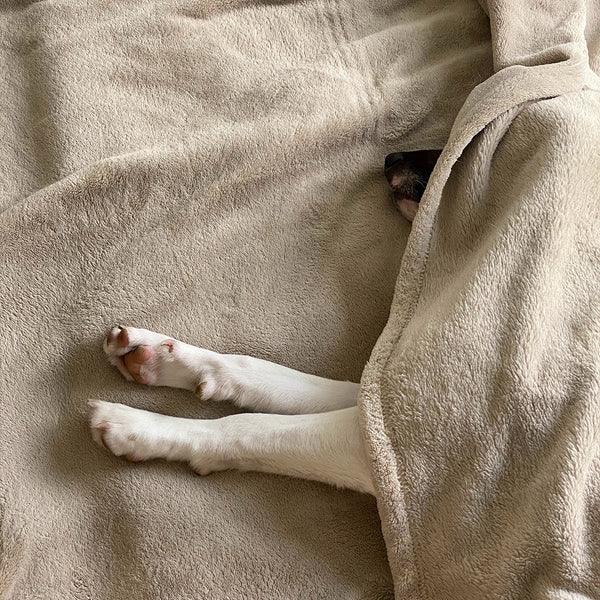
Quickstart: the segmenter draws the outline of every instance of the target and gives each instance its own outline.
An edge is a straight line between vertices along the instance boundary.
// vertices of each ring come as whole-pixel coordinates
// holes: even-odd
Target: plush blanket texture
[[[599,62],[593,11],[572,3],[447,1],[329,0],[282,2],[255,0],[47,0],[35,3],[6,0],[0,9],[0,599],[136,599],[391,598],[395,588],[398,598],[584,597],[598,592],[598,366],[598,125],[597,83],[588,65]],[[182,416],[216,417],[231,413],[232,406],[203,404],[187,393],[128,384],[105,362],[100,339],[114,323],[147,327],[215,350],[248,353],[329,377],[357,380],[386,322],[399,270],[391,318],[367,369],[361,402],[363,424],[372,457],[387,552],[374,499],[308,482],[260,474],[221,473],[199,479],[181,464],[128,465],[93,445],[87,428],[85,401],[94,397]],[[386,153],[446,146],[412,232],[389,202],[381,167]]]
[[[259,0],[47,0],[35,3],[6,0],[0,10],[0,599],[180,599],[390,598],[393,587],[375,501],[370,497],[308,482],[260,474],[221,473],[198,479],[183,465],[160,463],[129,465],[93,445],[87,425],[86,400],[93,397],[182,416],[217,417],[233,411],[230,406],[201,404],[192,394],[127,384],[106,361],[100,343],[108,328],[118,323],[150,328],[217,351],[248,353],[325,376],[358,381],[387,317],[409,227],[391,205],[382,171],[384,155],[395,149],[441,148],[468,93],[493,71],[486,14],[472,1],[401,3],[378,0],[270,2]]]
[[[363,377],[362,417],[372,455],[383,526],[398,599],[466,600],[488,598],[574,600],[600,597],[600,108],[598,68],[598,37],[594,11],[578,2],[499,2],[488,3],[495,74],[471,93],[460,112],[426,192],[403,258],[389,322],[378,343]]]

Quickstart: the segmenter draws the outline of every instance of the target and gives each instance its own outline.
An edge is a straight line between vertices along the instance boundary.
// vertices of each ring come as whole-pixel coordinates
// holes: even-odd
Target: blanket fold
[[[598,441],[600,422],[599,251],[600,85],[589,65],[584,29],[590,35],[584,4],[488,2],[496,73],[472,92],[462,108],[426,192],[405,252],[389,321],[363,374],[362,419],[372,456],[385,535],[398,598],[594,598],[600,593],[600,459]],[[595,48],[595,33],[588,43]]]

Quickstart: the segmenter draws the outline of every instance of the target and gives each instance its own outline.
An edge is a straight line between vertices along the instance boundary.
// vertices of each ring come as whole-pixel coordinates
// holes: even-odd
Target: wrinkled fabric
[[[100,341],[115,324],[143,327],[218,351],[251,354],[324,376],[357,381],[386,320],[410,227],[392,206],[382,168],[387,153],[443,147],[464,101],[493,71],[488,16],[474,1],[400,3],[376,0],[286,2],[151,0],[118,1],[48,0],[36,3],[7,1],[0,7],[0,532],[0,598],[5,599],[117,599],[390,598],[394,591],[375,501],[368,496],[283,477],[225,472],[198,479],[184,465],[160,463],[130,465],[93,445],[87,423],[86,400],[93,397],[180,416],[214,418],[233,412],[232,406],[204,404],[183,391],[148,388],[125,382],[104,357]]]
[[[361,418],[373,462],[379,505],[397,599],[579,599],[600,597],[600,204],[600,87],[596,73],[598,40],[596,22],[582,3],[489,1],[485,7],[489,14],[495,74],[472,91],[460,112],[424,196],[402,262],[389,321],[365,370],[360,402]]]

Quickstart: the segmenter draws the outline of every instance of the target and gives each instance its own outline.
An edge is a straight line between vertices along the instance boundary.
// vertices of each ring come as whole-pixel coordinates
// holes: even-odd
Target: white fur
[[[359,431],[357,402],[358,384],[321,378],[248,356],[224,355],[195,347],[143,329],[126,328],[129,344],[121,348],[115,340],[122,328],[115,328],[103,346],[108,357],[128,379],[132,379],[121,358],[139,346],[149,346],[153,356],[140,368],[140,375],[148,384],[182,388],[197,392],[204,399],[234,401],[238,406],[261,412],[240,414],[213,420],[181,419],[96,400],[90,401],[92,434],[94,439],[118,456],[123,455],[132,460],[158,458],[186,461],[199,473],[204,475],[216,470],[231,469],[262,471],[312,479],[373,494],[368,460]]]

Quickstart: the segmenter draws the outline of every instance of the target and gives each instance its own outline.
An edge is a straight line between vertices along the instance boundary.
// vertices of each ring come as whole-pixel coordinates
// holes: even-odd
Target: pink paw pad
[[[151,346],[139,346],[132,351],[123,356],[123,362],[128,372],[133,376],[135,380],[141,383],[148,383],[147,373],[143,373],[143,367],[147,366],[157,354]]]

